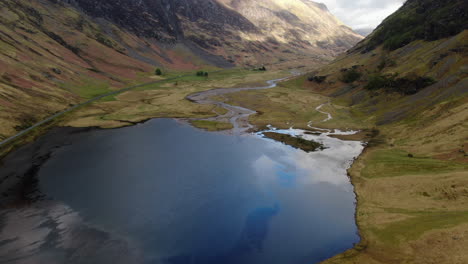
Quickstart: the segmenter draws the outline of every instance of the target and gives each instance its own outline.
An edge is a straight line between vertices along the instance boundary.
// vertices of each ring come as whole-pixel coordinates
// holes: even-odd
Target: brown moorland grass
[[[362,241],[352,249],[324,262],[328,264],[357,263],[373,263],[377,264],[398,263],[460,263],[468,263],[468,172],[467,143],[468,100],[467,93],[462,88],[468,77],[463,69],[467,57],[455,52],[468,35],[466,31],[455,37],[427,43],[420,41],[411,44],[406,47],[384,55],[396,62],[393,66],[384,69],[384,72],[398,72],[402,75],[407,74],[426,74],[444,80],[413,96],[403,97],[399,95],[380,92],[364,93],[360,89],[366,81],[354,83],[356,87],[338,100],[354,105],[355,117],[370,120],[380,132],[378,142],[369,146],[353,165],[349,171],[358,199],[356,217]],[[355,64],[364,65],[362,72],[375,70],[383,55],[378,49],[370,54],[353,54],[343,58],[324,68],[321,75],[329,75],[331,89],[326,89],[326,85],[306,84],[311,88],[327,94],[339,91],[343,85],[335,81],[341,68],[349,67]],[[441,55],[445,56],[443,61],[439,61]]]
[[[194,120],[189,122],[195,127],[200,128],[209,131],[219,131],[228,130],[233,128],[233,125],[230,123],[219,122],[215,121],[205,120]]]
[[[176,80],[149,85],[123,93],[115,97],[115,100],[103,100],[76,112],[68,118],[64,125],[79,127],[95,126],[106,128],[113,128],[127,125],[130,123],[140,122],[152,118],[206,118],[216,116],[225,113],[226,110],[213,105],[202,105],[194,103],[186,99],[186,96],[192,93],[211,89],[237,87],[244,85],[255,83],[263,83],[268,80],[286,76],[290,73],[283,71],[277,71],[257,72],[240,69],[234,69],[226,71],[210,74],[208,78],[193,75]]]

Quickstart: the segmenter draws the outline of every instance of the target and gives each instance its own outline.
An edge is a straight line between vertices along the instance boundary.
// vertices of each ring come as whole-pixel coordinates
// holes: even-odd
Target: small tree
[[[155,72],[155,74],[159,76],[163,74],[162,73],[161,69],[157,68]]]
[[[208,77],[209,73],[208,75],[208,72],[204,72],[204,76],[207,77]]]

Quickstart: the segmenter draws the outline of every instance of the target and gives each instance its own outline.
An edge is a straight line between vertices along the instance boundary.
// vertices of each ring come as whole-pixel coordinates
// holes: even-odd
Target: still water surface
[[[40,188],[49,201],[23,212],[23,216],[4,214],[5,224],[28,218],[43,222],[32,228],[21,227],[24,233],[16,235],[25,239],[33,237],[36,244],[23,252],[9,253],[9,258],[16,254],[25,260],[39,260],[45,263],[132,263],[206,264],[215,263],[250,264],[306,264],[316,263],[352,247],[359,240],[355,223],[355,197],[345,169],[362,150],[360,142],[343,141],[325,136],[310,136],[327,146],[324,151],[307,153],[257,135],[234,136],[202,131],[172,119],[155,119],[140,125],[121,129],[92,131],[81,134],[75,143],[57,150],[39,172]]]

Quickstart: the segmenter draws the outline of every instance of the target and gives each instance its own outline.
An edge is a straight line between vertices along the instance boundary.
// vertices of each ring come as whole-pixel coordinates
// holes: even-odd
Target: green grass
[[[117,101],[116,95],[110,95],[112,96],[107,96],[99,100],[99,102],[104,102]]]
[[[282,82],[277,86],[284,87],[290,89],[302,89],[302,88],[308,77],[305,75],[301,76],[284,82]]]
[[[163,74],[166,79],[175,78],[179,76],[188,75],[186,76],[171,80],[163,80],[159,83],[144,85],[133,90],[137,91],[152,90],[159,89],[170,89],[166,87],[161,87],[165,84],[172,83],[177,83],[182,85],[185,83],[189,83],[195,86],[205,83],[209,83],[214,81],[218,81],[230,78],[239,78],[241,81],[243,77],[252,72],[246,70],[240,69],[231,69],[218,72],[209,72],[209,77],[196,76],[197,71],[183,72],[171,72]]]
[[[195,121],[191,121],[191,124],[196,127],[199,128],[204,129],[208,131],[220,131],[232,129],[233,127],[231,123],[225,123],[213,121],[203,120],[193,120]]]
[[[411,218],[392,223],[382,228],[376,228],[371,230],[381,241],[392,245],[396,245],[402,240],[413,240],[418,238],[427,231],[452,227],[456,226],[464,222],[468,222],[468,212],[463,211],[461,212],[410,212],[409,214],[413,215]]]
[[[266,132],[262,134],[266,137],[293,147],[296,148],[304,150],[306,152],[311,152],[319,150],[323,150],[324,148],[323,144],[310,140],[306,140],[300,137],[297,137],[289,135],[271,132]]]
[[[420,157],[416,155],[412,158],[408,157],[408,153],[401,150],[378,150],[371,154],[366,166],[362,172],[362,176],[368,178],[372,178],[391,177],[405,175],[419,175],[440,173],[458,170],[468,169],[468,165],[459,162],[438,160],[428,157]]]
[[[70,90],[77,94],[81,97],[86,99],[90,99],[95,97],[112,91],[110,88],[108,83],[103,81],[99,82],[100,81],[86,81],[84,85],[68,88],[68,90]],[[68,87],[62,87],[66,89]]]
[[[384,21],[371,36],[366,46],[367,50],[371,50],[382,44],[386,50],[394,50],[402,47],[414,41],[419,39],[431,41],[455,35],[467,28],[468,22],[468,18],[464,12],[454,12],[454,10],[464,10],[464,0],[441,1],[437,0],[427,0],[425,1],[409,1],[399,10],[384,20]]]

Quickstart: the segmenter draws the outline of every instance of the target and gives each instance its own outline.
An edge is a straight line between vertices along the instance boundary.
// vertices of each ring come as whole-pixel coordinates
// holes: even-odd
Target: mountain
[[[348,98],[353,104],[357,104],[378,107],[386,104],[388,114],[374,116],[376,123],[381,125],[400,121],[420,110],[414,108],[416,102],[418,106],[429,106],[441,102],[451,96],[464,95],[466,91],[466,79],[468,12],[468,2],[459,0],[442,1],[438,0],[409,0],[396,12],[383,21],[369,36],[331,63],[314,74],[318,76],[327,76],[325,82],[319,83],[312,81],[309,85],[326,90],[330,95]],[[399,100],[392,101],[393,105],[387,105],[389,96],[393,96]]]
[[[270,40],[289,45],[296,49],[306,49],[315,48],[325,50],[330,50],[337,54],[345,51],[363,37],[355,33],[348,27],[343,24],[330,13],[325,5],[306,0],[295,0],[291,1],[279,0],[260,0],[256,1],[246,0],[220,0],[227,6],[241,14],[254,24],[258,28],[260,33],[257,38],[263,41]]]
[[[355,29],[354,31],[359,34],[365,37],[372,33],[372,30],[373,32],[374,28],[361,28],[359,29]]]
[[[230,67],[235,65],[252,67],[264,64],[295,60],[322,63],[330,60],[359,41],[361,37],[345,26],[329,13],[325,6],[304,0],[264,0],[260,1],[246,0],[227,1],[223,0],[26,0],[5,0],[0,2],[0,101],[1,139],[13,134],[48,116],[73,104],[120,87],[151,80],[155,67],[173,71],[187,71],[209,66]]]
[[[295,55],[308,56],[313,55],[328,58],[346,50],[362,38],[336,19],[327,9],[324,5],[306,0],[264,0],[260,1],[244,0],[235,0],[231,1],[223,0],[145,0],[141,1],[129,0],[114,1],[108,0],[97,1],[91,0],[77,0],[69,1],[63,0],[77,9],[94,18],[103,18],[124,29],[140,37],[155,39],[161,42],[170,44],[183,43],[189,47],[195,53],[202,56],[204,52],[218,55],[231,63],[249,65],[278,61],[279,58],[286,59],[291,59],[291,54]],[[207,60],[211,62],[226,66],[219,61]]]
[[[328,65],[311,74],[304,85],[313,91],[330,96],[335,104],[350,107],[349,113],[372,129],[367,135],[373,136],[364,152],[349,171],[358,199],[356,216],[362,240],[355,248],[324,263],[467,263],[468,256],[464,248],[468,248],[468,215],[466,211],[468,200],[467,178],[468,162],[467,126],[468,120],[468,2],[463,0],[408,0],[399,10],[390,16],[364,40]]]

